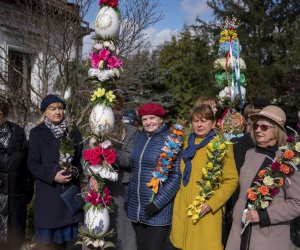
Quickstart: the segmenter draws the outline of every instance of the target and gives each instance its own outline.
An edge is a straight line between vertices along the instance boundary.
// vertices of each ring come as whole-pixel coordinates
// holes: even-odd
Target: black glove
[[[144,213],[146,218],[150,218],[151,217],[156,213],[159,211],[159,210],[156,205],[152,202],[148,204],[145,208]]]

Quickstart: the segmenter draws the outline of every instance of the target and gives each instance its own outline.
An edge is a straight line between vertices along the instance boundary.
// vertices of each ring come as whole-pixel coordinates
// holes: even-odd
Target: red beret
[[[138,110],[138,113],[140,117],[144,116],[145,115],[153,115],[161,117],[163,117],[165,116],[165,112],[164,108],[157,104],[152,102],[149,102],[149,103],[141,105]]]

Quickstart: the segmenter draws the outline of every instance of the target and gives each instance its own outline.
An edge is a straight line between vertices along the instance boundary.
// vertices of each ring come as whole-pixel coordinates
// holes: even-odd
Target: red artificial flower
[[[109,0],[109,3],[108,3],[110,7],[115,8],[118,6],[118,0]]]
[[[105,149],[103,152],[104,159],[105,159],[108,164],[111,164],[115,162],[116,158],[116,152],[114,150],[110,149]]]
[[[100,0],[99,3],[100,6],[103,7],[101,6],[107,5],[113,8],[116,8],[118,5],[118,0]]]
[[[94,166],[102,163],[102,161],[101,157],[91,157],[93,158],[89,158],[91,159],[89,160],[91,165]]]
[[[85,149],[87,150],[83,150],[84,161],[86,161],[90,160],[92,153],[90,149]]]
[[[108,4],[108,1],[110,0],[100,0],[99,3],[99,4],[101,7],[106,4]]]
[[[92,149],[96,156],[100,156],[103,152],[103,148],[99,146],[97,147],[96,147]]]
[[[97,206],[99,203],[98,195],[94,190],[90,190],[90,191],[86,197],[86,202],[90,203],[95,206]]]

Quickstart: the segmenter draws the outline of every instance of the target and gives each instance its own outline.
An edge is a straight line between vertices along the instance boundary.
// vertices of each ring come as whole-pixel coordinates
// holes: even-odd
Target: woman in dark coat
[[[5,242],[8,244],[7,249],[19,249],[22,242],[24,240],[26,223],[26,206],[31,200],[33,192],[33,184],[31,176],[27,170],[26,157],[27,153],[26,140],[24,129],[17,125],[6,120],[9,110],[8,104],[2,101],[0,104],[0,234],[1,244]]]
[[[44,112],[44,118],[41,124],[31,130],[29,138],[29,147],[28,164],[30,172],[36,177],[34,214],[35,226],[35,237],[36,241],[46,246],[54,244],[57,248],[61,248],[65,247],[66,243],[73,239],[77,238],[78,224],[83,218],[82,210],[73,216],[70,211],[60,196],[73,184],[78,187],[78,192],[80,192],[79,178],[78,177],[59,169],[60,147],[62,138],[69,136],[73,141],[75,152],[71,165],[77,169],[79,174],[83,171],[80,161],[82,148],[81,145],[81,136],[78,130],[70,131],[64,118],[65,103],[62,99],[55,95],[50,94],[43,99],[41,103],[41,111]]]

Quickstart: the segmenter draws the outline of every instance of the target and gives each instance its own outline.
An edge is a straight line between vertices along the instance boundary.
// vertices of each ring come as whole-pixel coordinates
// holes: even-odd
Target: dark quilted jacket
[[[155,196],[153,202],[160,210],[153,217],[146,219],[144,215],[144,210],[146,205],[149,204],[149,199],[152,194],[152,190],[146,185],[151,179],[152,175],[151,174],[154,170],[158,156],[168,134],[168,126],[163,125],[162,129],[155,133],[150,138],[145,131],[140,132],[137,138],[135,146],[132,155],[132,170],[130,180],[127,200],[128,202],[128,218],[133,221],[145,224],[158,226],[161,225],[167,225],[171,224],[173,204],[173,199],[180,185],[181,175],[179,165],[180,157],[177,158],[175,165],[172,169],[167,180],[159,188],[159,192]]]

